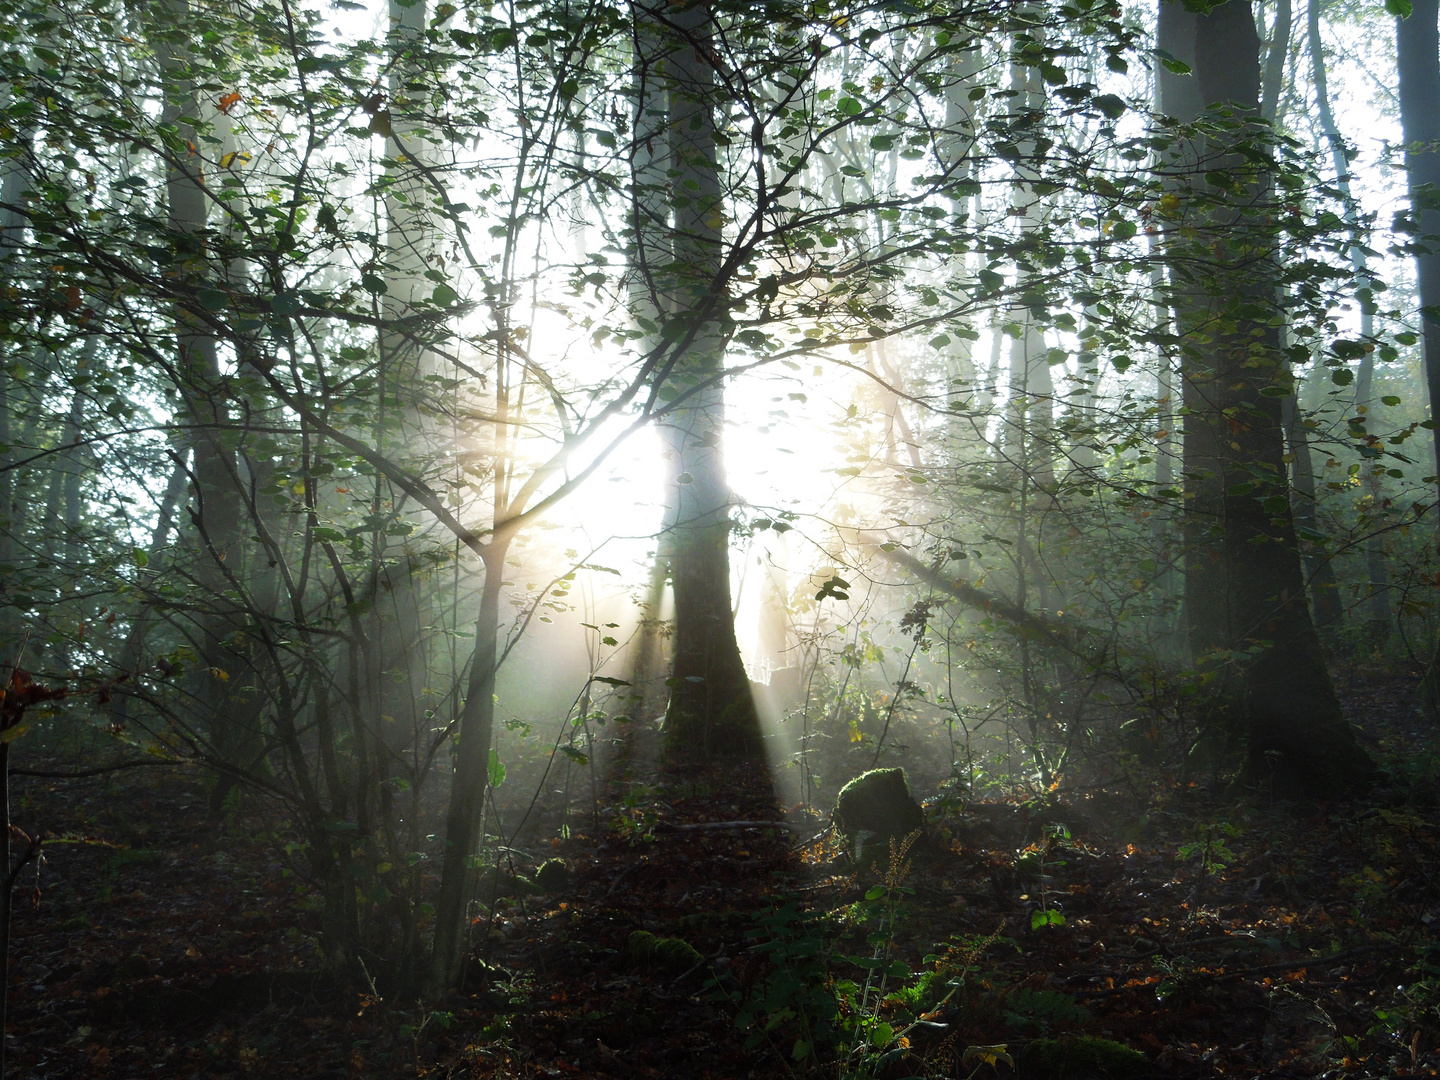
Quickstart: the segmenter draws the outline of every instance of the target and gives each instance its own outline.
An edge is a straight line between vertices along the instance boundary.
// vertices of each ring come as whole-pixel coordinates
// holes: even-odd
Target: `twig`
[[[693,831],[708,831],[738,829],[774,828],[803,829],[805,825],[783,821],[730,821],[726,822],[709,822],[682,824],[658,823],[653,826],[653,831],[660,832]]]
[[[144,766],[172,766],[186,764],[189,762],[153,759],[140,759],[82,770],[72,771],[57,771],[13,768],[9,771],[11,776],[23,776],[56,779],[75,779],[91,777],[130,768]]]

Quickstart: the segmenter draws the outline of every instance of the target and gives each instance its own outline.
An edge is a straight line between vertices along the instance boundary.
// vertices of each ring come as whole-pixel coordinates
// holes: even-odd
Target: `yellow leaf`
[[[962,1059],[962,1065],[968,1066],[977,1063],[988,1064],[995,1067],[1000,1061],[1014,1069],[1014,1061],[1007,1052],[1008,1044],[992,1044],[994,1045],[970,1046],[965,1050]]]
[[[211,675],[217,680],[223,682],[229,682],[230,676],[228,672],[218,667],[214,667],[210,668]]]

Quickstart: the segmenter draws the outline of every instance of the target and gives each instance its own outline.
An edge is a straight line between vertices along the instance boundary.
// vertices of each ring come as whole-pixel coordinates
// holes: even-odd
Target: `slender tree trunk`
[[[7,364],[0,365],[0,577],[9,582],[17,557],[16,542],[23,518],[17,488],[15,441],[16,432],[12,428],[13,409],[18,405],[19,394]],[[24,240],[25,223],[20,213],[6,208],[19,206],[28,183],[18,159],[6,159],[0,166],[0,268],[17,259]],[[7,597],[0,596],[0,671],[8,671],[15,658],[21,635],[21,621],[17,610]]]
[[[445,845],[436,910],[431,979],[441,988],[456,988],[463,979],[468,939],[468,910],[481,834],[483,803],[488,781],[488,759],[493,740],[495,683],[499,621],[503,594],[503,572],[508,545],[498,541],[489,548],[484,560],[485,578],[476,625],[475,647],[459,729],[459,740],[445,825]]]
[[[177,304],[175,312],[177,363],[193,445],[193,502],[189,512],[196,536],[196,571],[211,609],[198,617],[201,631],[201,665],[194,677],[194,692],[209,730],[210,750],[218,766],[210,801],[211,814],[218,814],[228,793],[249,768],[259,739],[259,711],[257,698],[234,692],[250,681],[243,637],[247,616],[244,604],[225,599],[243,579],[243,511],[239,494],[237,461],[225,438],[232,419],[221,383],[217,340],[197,315]],[[165,80],[163,122],[176,127],[167,164],[166,195],[174,274],[181,279],[200,279],[207,270],[208,198],[204,185],[199,134],[178,121],[202,114],[187,57],[168,42],[160,51]],[[186,3],[169,0],[168,7],[178,25],[189,16]]]

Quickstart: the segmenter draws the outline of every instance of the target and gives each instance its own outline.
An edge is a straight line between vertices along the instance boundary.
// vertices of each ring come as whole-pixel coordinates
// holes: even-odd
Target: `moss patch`
[[[658,937],[648,931],[638,930],[631,934],[628,940],[627,951],[631,963],[638,967],[678,974],[688,971],[702,962],[703,958],[699,951],[683,939]]]

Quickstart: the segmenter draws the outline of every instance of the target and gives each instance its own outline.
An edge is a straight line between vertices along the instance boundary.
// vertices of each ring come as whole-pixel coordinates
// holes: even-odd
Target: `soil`
[[[15,1077],[675,1077],[837,1076],[843,1068],[822,1004],[865,982],[865,960],[879,950],[893,969],[883,994],[842,1006],[830,1026],[867,1029],[871,1047],[847,1060],[880,1076],[1009,1076],[1099,1075],[1094,1066],[1056,1066],[1050,1057],[1083,1036],[1089,1054],[1102,1038],[1143,1052],[1142,1077],[1433,1077],[1440,1066],[1440,820],[1434,732],[1412,706],[1413,677],[1361,671],[1349,677],[1347,707],[1388,781],[1359,801],[1290,804],[1158,778],[1144,805],[1111,791],[1075,793],[1057,802],[988,801],[929,807],[929,844],[889,867],[853,871],[813,810],[777,809],[764,779],[739,768],[697,768],[660,775],[619,767],[600,814],[562,840],[543,814],[516,844],[537,861],[559,856],[572,871],[559,893],[501,901],[475,928],[476,953],[463,993],[438,1002],[385,1001],[362,985],[338,991],[317,979],[314,907],[263,807],[211,824],[198,777],[170,767],[135,768],[77,780],[16,776],[11,791],[16,824],[57,837],[18,884],[9,976],[8,1075]],[[635,931],[687,941],[706,959],[688,970],[638,957],[628,945]],[[75,769],[75,760],[35,760],[17,743],[16,768]]]

